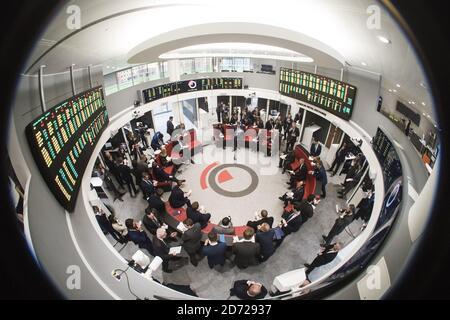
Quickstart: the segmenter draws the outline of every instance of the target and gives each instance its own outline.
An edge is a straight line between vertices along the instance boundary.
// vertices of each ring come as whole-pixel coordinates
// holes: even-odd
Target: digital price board
[[[279,92],[284,95],[306,102],[318,107],[346,120],[350,119],[353,111],[357,89],[356,87],[346,83],[319,75],[291,69],[281,68],[280,75]]]
[[[74,208],[76,199],[85,169],[99,138],[109,122],[102,87],[96,87],[60,103],[37,118],[26,127],[26,135],[34,159],[44,180],[58,201],[67,211],[72,212]]]
[[[202,79],[198,79],[175,82],[158,86],[144,90],[143,91],[144,102],[147,103],[166,97],[178,94],[183,93],[207,90],[228,89],[243,89],[243,83],[242,78],[204,78]]]
[[[383,171],[383,175],[385,180],[385,188],[388,189],[392,184],[395,180],[402,176],[402,169],[400,160],[398,155],[391,141],[382,130],[378,128],[376,135],[373,139],[373,149],[379,160]]]

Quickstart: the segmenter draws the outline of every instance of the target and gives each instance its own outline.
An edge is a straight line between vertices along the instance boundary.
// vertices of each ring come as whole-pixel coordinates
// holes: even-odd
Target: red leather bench
[[[306,181],[305,187],[304,199],[306,199],[310,194],[314,194],[315,193],[316,185],[316,178],[313,176],[309,174],[309,172],[314,170],[314,166],[312,166],[310,159],[309,161],[309,156],[300,146],[296,146],[295,151],[294,149],[295,156],[295,160],[291,165],[292,170],[295,171],[300,167],[300,164],[299,159],[303,158],[304,160],[305,158],[305,164],[307,168],[308,173]]]

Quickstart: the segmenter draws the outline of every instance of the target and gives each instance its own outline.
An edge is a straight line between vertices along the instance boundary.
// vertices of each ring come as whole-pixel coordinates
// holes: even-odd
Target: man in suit
[[[300,135],[300,131],[297,127],[296,123],[294,122],[292,122],[291,126],[288,131],[288,134],[286,148],[286,152],[287,152],[293,149],[295,144],[296,143],[298,138]]]
[[[263,224],[259,226],[258,231],[255,236],[255,239],[258,244],[259,242],[260,248],[260,261],[263,262],[267,261],[270,257],[275,252],[275,248],[273,240],[275,235],[275,233],[270,227],[267,223],[263,223]]]
[[[214,231],[208,232],[208,239],[206,240],[202,250],[203,255],[207,257],[208,264],[211,269],[217,265],[224,266],[226,257],[227,246],[226,243],[218,242],[218,234]]]
[[[282,219],[280,225],[283,232],[285,236],[298,231],[303,223],[301,213],[295,210],[291,212],[286,212],[282,214]]]
[[[191,265],[197,266],[199,261],[202,257],[201,252],[202,246],[201,242],[202,236],[201,227],[199,223],[195,223],[191,219],[187,218],[183,223],[187,229],[182,235],[183,245],[182,245],[184,249],[188,254],[190,258]]]
[[[148,208],[145,210],[145,214],[143,218],[143,224],[148,231],[154,236],[156,235],[156,230],[164,226],[164,224],[162,220],[158,215],[158,211],[156,209],[152,208]],[[176,237],[176,232],[175,235]]]
[[[191,206],[187,208],[187,217],[191,219],[194,223],[200,223],[201,228],[203,229],[207,226],[209,221],[211,217],[211,214],[207,213],[201,213],[199,210],[199,203],[197,202],[193,202]]]
[[[153,245],[150,239],[145,232],[145,231],[142,230],[142,226],[137,224],[133,219],[127,219],[125,222],[126,228],[127,226],[128,232],[127,236],[134,244],[138,245],[139,248],[144,249],[148,251],[150,255],[155,256],[154,251]]]
[[[143,154],[142,154],[139,159],[138,161],[134,161],[132,162],[133,166],[133,172],[135,176],[136,180],[136,182],[139,186],[141,182],[143,174],[148,171],[147,157]]]
[[[152,174],[154,179],[159,182],[167,182],[172,181],[180,184],[186,181],[177,179],[174,175],[170,175],[163,170],[156,162],[157,161],[153,161],[152,164]]]
[[[349,191],[353,189],[358,183],[362,177],[362,176],[364,172],[359,162],[354,162],[354,163],[350,168],[346,176],[344,181],[342,190],[338,190],[338,198],[339,198],[343,199]]]
[[[335,155],[335,158],[330,169],[328,171],[332,172],[332,176],[336,175],[337,171],[345,160],[346,155],[349,151],[348,147],[346,142],[345,141],[337,151]]]
[[[301,214],[302,220],[302,224],[313,217],[314,213],[314,209],[313,204],[314,206],[315,196],[313,195],[309,195],[306,200],[303,200],[302,202],[295,206],[297,211],[298,210]]]
[[[171,207],[175,209],[180,208],[186,205],[189,207],[191,206],[190,199],[189,201],[188,196],[185,196],[185,192],[180,188],[180,183],[178,183],[172,190],[171,194],[169,198],[169,202],[171,206]]]
[[[120,175],[120,172],[119,172],[117,163],[114,160],[110,152],[105,152],[105,163],[111,173],[116,179],[120,186],[123,188],[124,183]]]
[[[341,210],[340,215],[335,221],[334,225],[330,231],[327,236],[323,235],[322,236],[325,242],[324,243],[325,245],[329,245],[334,238],[335,237],[341,233],[348,225],[352,223],[355,217],[355,207],[352,203],[347,210],[345,209]]]
[[[264,223],[266,223],[268,224],[270,228],[272,228],[274,220],[274,218],[272,217],[268,217],[268,211],[266,210],[262,210],[260,214],[260,216],[261,218],[256,221],[249,221],[247,222],[247,226],[253,228],[255,232],[259,229],[257,228]]]
[[[285,207],[290,203],[295,205],[299,203],[304,200],[303,199],[305,190],[304,189],[305,182],[303,181],[299,181],[296,183],[296,187],[292,192],[288,192],[283,195],[284,196],[279,197],[280,200],[284,202],[284,207]]]
[[[240,242],[235,242],[232,247],[232,251],[235,256],[235,260],[234,261],[238,268],[243,269],[253,265],[257,265],[259,263],[258,259],[260,255],[260,245],[253,242],[254,230],[250,228],[244,231],[244,239]]]
[[[134,183],[133,178],[131,174],[131,170],[129,166],[125,165],[123,158],[119,158],[118,161],[120,163],[117,169],[123,181],[128,187],[129,192],[132,197],[136,197],[137,193],[139,193],[139,190],[137,190]]]
[[[328,180],[326,172],[322,162],[321,160],[317,161],[315,170],[311,172],[316,178],[317,180],[321,182],[321,189],[322,193],[321,197],[324,198],[326,198],[326,186],[328,182]]]
[[[105,213],[100,209],[98,207],[94,206],[93,208],[95,215],[97,221],[102,231],[105,235],[110,234],[116,241],[121,242],[122,242],[122,240],[119,234],[113,228],[111,223]]]
[[[230,291],[230,296],[236,296],[242,300],[254,300],[263,299],[267,294],[267,290],[262,284],[252,281],[244,280],[234,281],[233,287]]]
[[[301,123],[303,119],[303,114],[302,109],[299,109],[299,110],[295,116],[294,118],[294,122],[299,123]]]
[[[291,189],[293,189],[295,188],[298,181],[306,181],[308,172],[307,169],[307,167],[303,158],[301,158],[300,160],[299,158],[300,166],[293,174],[291,170],[290,173],[291,175],[290,182],[286,183],[289,184]]]
[[[144,199],[148,199],[149,197],[155,193],[155,189],[153,183],[150,179],[150,177],[148,173],[143,173],[142,178],[140,185],[141,189],[142,190]]]
[[[334,243],[336,244],[332,244],[325,246],[322,247],[321,251],[313,261],[311,264],[304,264],[307,269],[305,273],[308,275],[314,269],[327,264],[331,262],[335,259],[338,254],[338,253],[342,248],[342,244],[340,243]]]
[[[219,234],[230,235],[234,235],[235,233],[235,229],[233,226],[231,219],[231,217],[225,217],[221,220],[220,224],[214,227],[214,231],[218,233]]]
[[[152,209],[152,208],[156,209],[159,213],[164,212],[165,212],[165,204],[161,197],[164,193],[164,190],[159,188],[158,188],[155,193],[152,194],[146,199],[149,205],[148,204],[148,209]]]
[[[312,144],[310,148],[310,155],[313,157],[319,157],[321,153],[322,149],[320,144],[316,138],[313,138]]]
[[[173,120],[173,116],[170,116],[168,121],[167,122],[167,132],[171,138],[173,131],[174,133],[175,128],[174,127]]]
[[[171,273],[173,271],[169,269],[169,261],[173,260],[177,260],[181,259],[175,255],[177,254],[170,254],[170,247],[167,242],[167,233],[166,229],[161,227],[162,228],[157,229],[156,234],[156,236],[154,240],[154,250],[155,256],[158,256],[163,260],[162,265],[162,270],[167,273]]]

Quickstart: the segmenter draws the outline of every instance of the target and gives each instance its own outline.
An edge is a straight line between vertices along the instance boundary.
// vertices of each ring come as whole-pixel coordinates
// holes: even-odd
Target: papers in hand
[[[187,227],[181,222],[180,222],[177,227],[178,230],[182,232],[183,232],[187,231]]]
[[[235,243],[239,242],[239,237],[237,236],[233,236],[233,242]]]
[[[169,254],[174,255],[172,254],[177,255],[181,253],[181,251],[182,247],[180,246],[176,246],[178,247],[171,247],[169,253]]]
[[[286,154],[279,157],[283,160],[286,160],[287,156]]]
[[[313,161],[314,159],[311,155],[309,158],[310,161]]]

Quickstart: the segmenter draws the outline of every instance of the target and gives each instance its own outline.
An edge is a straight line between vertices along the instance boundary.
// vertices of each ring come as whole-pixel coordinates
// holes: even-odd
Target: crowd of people
[[[139,138],[132,134],[128,136],[130,155],[132,166],[127,163],[124,154],[118,153],[115,157],[108,150],[104,154],[105,169],[100,162],[96,164],[95,174],[109,180],[113,191],[120,200],[125,192],[125,185],[133,198],[141,192],[148,205],[141,222],[130,218],[122,222],[112,213],[108,218],[101,208],[94,208],[97,220],[104,233],[108,233],[119,242],[124,243],[131,241],[150,255],[161,257],[163,272],[172,273],[171,263],[182,260],[181,255],[170,251],[172,247],[181,245],[189,257],[190,263],[195,266],[206,256],[209,268],[222,268],[228,261],[231,266],[243,269],[266,262],[275,252],[289,235],[298,232],[303,225],[313,217],[315,208],[326,195],[327,175],[324,165],[320,158],[321,148],[317,140],[313,141],[310,152],[313,158],[314,170],[308,171],[304,159],[295,159],[294,148],[300,133],[296,124],[302,117],[300,112],[293,118],[289,113],[283,123],[280,119],[266,121],[265,128],[278,128],[286,142],[286,152],[281,156],[280,165],[283,173],[289,172],[288,187],[289,191],[278,198],[284,203],[281,221],[277,225],[266,209],[256,213],[254,219],[248,222],[242,239],[234,236],[232,245],[227,245],[223,235],[233,236],[236,232],[231,217],[224,217],[204,238],[202,230],[210,224],[211,216],[198,202],[190,200],[190,193],[181,189],[185,181],[175,177],[180,165],[174,167],[174,172],[170,174],[163,169],[174,164],[165,149],[162,133],[156,133],[151,143],[153,150],[158,152],[159,162],[143,153],[146,149],[139,144]],[[367,221],[370,216],[373,194],[356,208],[352,205],[339,211],[338,216],[329,234],[323,237],[322,250],[310,264],[305,264],[306,275],[316,268],[331,262],[342,248],[342,243],[333,243],[333,239],[341,233],[355,219],[361,218]],[[240,298],[255,299],[264,297],[268,291],[260,283],[245,280],[235,283],[230,293]],[[165,192],[171,192],[168,201],[171,208],[175,209],[185,208],[187,218],[182,222],[183,230],[172,228],[165,223],[162,216],[166,209],[166,205],[162,197]],[[344,196],[362,176],[362,156],[358,155],[347,168],[342,169],[340,174],[346,173],[341,195]],[[309,194],[305,197],[305,187],[308,175],[313,175],[321,184],[322,195]],[[240,123],[262,125],[257,108],[250,113],[244,108],[240,115]],[[336,158],[329,170],[335,175],[344,162],[348,149],[345,142],[336,153]],[[234,122],[238,115],[223,105],[218,110],[218,120]],[[175,128],[171,117],[167,124],[167,134],[172,135],[176,129],[183,129],[182,125]],[[291,164],[297,160],[301,163],[295,171],[291,171]],[[115,187],[111,177],[115,178],[119,187]],[[372,192],[372,188],[368,185],[365,191]]]

